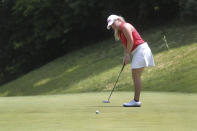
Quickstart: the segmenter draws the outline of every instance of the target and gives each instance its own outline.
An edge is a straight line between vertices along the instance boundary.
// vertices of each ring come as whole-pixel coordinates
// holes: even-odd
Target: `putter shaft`
[[[110,101],[109,101],[114,90],[119,79],[120,75],[122,72],[124,68],[125,64],[123,64],[123,65],[117,79],[111,92],[108,98],[108,102],[110,103]]]

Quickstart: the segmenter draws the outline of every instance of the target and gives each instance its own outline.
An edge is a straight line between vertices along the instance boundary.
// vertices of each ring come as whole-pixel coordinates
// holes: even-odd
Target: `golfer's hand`
[[[123,63],[124,65],[125,63],[125,65],[129,63],[130,57],[131,56],[128,55],[124,56]]]

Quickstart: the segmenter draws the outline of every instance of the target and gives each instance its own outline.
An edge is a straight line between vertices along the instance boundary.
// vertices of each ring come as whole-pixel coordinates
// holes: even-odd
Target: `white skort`
[[[154,59],[151,51],[147,43],[148,42],[144,42],[144,43],[140,45],[133,51],[132,52],[133,58],[132,56],[132,61],[131,68],[133,69],[147,67],[155,66]]]

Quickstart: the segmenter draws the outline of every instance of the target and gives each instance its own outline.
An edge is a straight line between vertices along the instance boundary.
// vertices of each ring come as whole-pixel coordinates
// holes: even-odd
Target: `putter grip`
[[[125,66],[125,62],[122,67],[121,72],[122,72]]]

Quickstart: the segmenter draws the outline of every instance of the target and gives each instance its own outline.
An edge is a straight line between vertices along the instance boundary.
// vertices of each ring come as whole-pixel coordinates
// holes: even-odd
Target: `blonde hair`
[[[114,29],[114,37],[117,42],[120,38],[119,33],[120,31],[118,29]],[[118,16],[118,19],[116,19],[122,22],[125,22],[125,20],[122,16]]]

